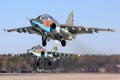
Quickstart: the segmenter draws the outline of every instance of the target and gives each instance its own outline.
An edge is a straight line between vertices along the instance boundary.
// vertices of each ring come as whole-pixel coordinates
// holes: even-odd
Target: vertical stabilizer
[[[70,25],[70,26],[74,25],[74,21],[73,17],[74,19],[74,14],[73,9],[70,13],[66,22],[66,25]]]

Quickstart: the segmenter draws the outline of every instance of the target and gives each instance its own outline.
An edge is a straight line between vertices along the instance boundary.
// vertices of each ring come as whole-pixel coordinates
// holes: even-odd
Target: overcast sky
[[[83,53],[82,54],[88,53],[89,54],[120,54],[120,0],[81,0],[77,1],[73,0],[1,0],[0,3],[0,53],[19,53],[26,52],[26,50],[37,44],[41,44],[41,36],[40,36],[33,34],[34,35],[26,34],[23,33],[21,34],[15,32],[11,33],[7,33],[3,32],[3,29],[6,28],[16,28],[20,27],[29,26],[30,25],[29,20],[26,19],[29,18],[35,18],[40,15],[43,14],[49,14],[55,18],[59,23],[65,23],[69,14],[71,10],[74,10],[74,22],[76,25],[80,25],[90,27],[112,28],[116,30],[117,31],[113,33],[109,32],[101,32],[97,34],[96,33],[91,35],[92,34],[84,35],[78,35],[76,39],[71,41],[67,41],[67,43],[66,47],[62,47],[59,41],[58,46],[60,52]],[[52,40],[47,43],[46,49],[51,50],[51,49],[53,45],[54,41],[53,42]]]

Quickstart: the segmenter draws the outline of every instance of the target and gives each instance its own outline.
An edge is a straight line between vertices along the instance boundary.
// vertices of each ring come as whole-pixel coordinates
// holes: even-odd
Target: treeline
[[[63,72],[102,72],[106,73],[107,72],[112,73],[116,73],[120,72],[120,55],[109,55],[111,56],[103,55],[82,55],[80,56],[75,56],[63,57],[60,59],[55,61],[54,64],[54,68],[62,71]],[[4,70],[8,72],[17,72],[21,70],[25,70],[23,69],[29,70],[33,72],[36,72],[36,69],[37,67],[34,62],[35,60],[36,59],[32,56],[28,55],[14,55],[14,56],[9,54],[7,55],[0,55],[0,71],[4,71]]]
[[[13,55],[10,54],[6,55],[0,55],[0,71],[14,72],[16,72],[20,70],[26,69],[27,70],[31,70],[31,71],[35,69],[35,64],[33,64],[34,62],[34,58],[28,55],[21,55],[17,54],[19,55]]]
[[[120,65],[119,67],[120,63],[120,55],[113,55],[109,56],[103,55],[85,55],[81,56],[80,57],[78,56],[64,57],[65,58],[60,60],[60,66],[65,70],[63,71],[72,72],[102,72],[106,73],[107,72],[111,73],[118,72],[120,71]]]

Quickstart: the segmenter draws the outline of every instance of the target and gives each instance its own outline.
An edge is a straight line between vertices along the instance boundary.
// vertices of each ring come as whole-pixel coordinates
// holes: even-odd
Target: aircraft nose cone
[[[32,20],[30,20],[30,23],[32,23]]]
[[[30,23],[33,25],[36,20],[34,19],[30,19]]]
[[[30,22],[37,21],[34,19],[30,19]]]
[[[30,23],[37,22],[41,23],[41,20],[36,19],[32,19],[31,18]]]

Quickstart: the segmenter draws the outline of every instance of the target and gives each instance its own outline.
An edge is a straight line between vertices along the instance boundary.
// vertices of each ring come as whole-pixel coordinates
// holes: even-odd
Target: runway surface
[[[86,73],[59,73],[55,74],[49,73],[44,73],[30,74],[18,74],[20,73],[14,74],[16,73],[12,74],[10,73],[8,74],[0,74],[0,80],[120,80],[120,74],[104,74],[98,73],[100,74]]]

